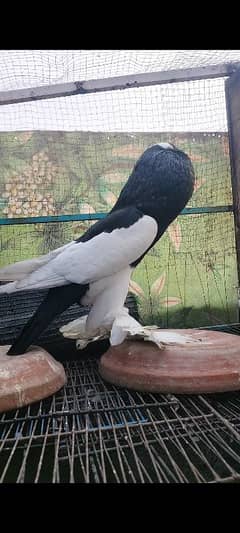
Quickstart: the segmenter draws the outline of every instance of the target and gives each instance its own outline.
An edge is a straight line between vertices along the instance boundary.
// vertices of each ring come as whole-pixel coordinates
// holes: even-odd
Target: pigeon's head
[[[155,175],[162,179],[161,170],[164,164],[165,166],[170,168],[175,163],[182,161],[191,165],[191,161],[189,157],[186,153],[175,146],[174,144],[166,142],[155,144],[150,146],[144,151],[135,164],[134,171],[143,171],[144,173],[149,171]]]
[[[185,206],[191,197],[193,192],[195,179],[193,167],[190,159],[188,155],[171,143],[163,142],[148,147],[142,154],[137,161],[129,178],[121,193],[116,207],[120,208],[121,206],[134,205],[146,213],[158,215],[167,217],[171,219],[176,216]]]
[[[175,193],[180,189],[188,192],[186,194],[192,194],[195,179],[193,167],[189,156],[184,152],[171,143],[163,142],[148,147],[142,154],[136,163],[131,176],[134,176],[134,180],[144,187],[148,188],[152,186],[154,190],[158,190],[160,194]]]
[[[156,146],[160,147],[160,148],[165,150],[166,149],[176,150],[177,148],[171,143],[164,142],[157,144],[152,146],[152,147]]]

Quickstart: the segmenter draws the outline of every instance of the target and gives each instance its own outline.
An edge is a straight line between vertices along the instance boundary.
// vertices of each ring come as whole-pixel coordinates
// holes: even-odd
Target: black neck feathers
[[[136,207],[145,214],[147,214],[155,218],[159,225],[166,228],[178,215],[185,206],[191,197],[193,192],[195,178],[192,164],[188,156],[183,152],[175,148],[163,149],[160,145],[156,145],[147,149],[142,155],[137,162],[113,209],[113,210],[124,208],[131,205]]]

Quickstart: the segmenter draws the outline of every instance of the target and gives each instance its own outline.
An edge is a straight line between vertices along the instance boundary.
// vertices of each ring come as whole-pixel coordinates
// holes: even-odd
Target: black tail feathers
[[[46,297],[40,305],[33,316],[24,327],[20,335],[7,352],[8,355],[19,355],[25,353],[31,344],[35,343],[41,334],[55,318],[62,313],[73,304],[77,302],[79,303],[86,291],[88,287],[87,285],[70,284],[65,286],[50,289]]]

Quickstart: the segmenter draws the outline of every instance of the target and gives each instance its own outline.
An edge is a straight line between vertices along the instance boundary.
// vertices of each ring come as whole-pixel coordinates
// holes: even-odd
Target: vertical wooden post
[[[238,278],[238,286],[240,289],[240,69],[239,69],[227,79],[225,83],[225,88],[228,126],[230,150],[230,155],[231,173],[232,183],[233,205],[235,228],[236,250],[237,256]],[[240,290],[238,290],[239,295],[240,297]]]

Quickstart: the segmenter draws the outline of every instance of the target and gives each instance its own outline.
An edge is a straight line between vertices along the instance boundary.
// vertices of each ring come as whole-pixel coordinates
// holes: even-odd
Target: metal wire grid
[[[238,393],[210,396],[184,396],[143,394],[117,388],[104,382],[98,374],[97,362],[94,358],[87,361],[65,362],[68,384],[58,393],[51,398],[13,412],[2,414],[0,421],[0,483],[50,482],[85,483],[213,483],[240,480],[240,398]]]
[[[48,290],[38,290],[22,291],[18,293],[1,295],[0,318],[0,344],[12,344],[20,333],[23,327],[31,317],[46,296]],[[44,332],[40,335],[40,342],[57,341],[62,343],[64,339],[59,331],[60,327],[69,322],[84,315],[89,313],[89,306],[81,306],[74,304],[53,321]],[[125,303],[128,308],[130,313],[135,319],[139,319],[135,297],[129,293]]]

